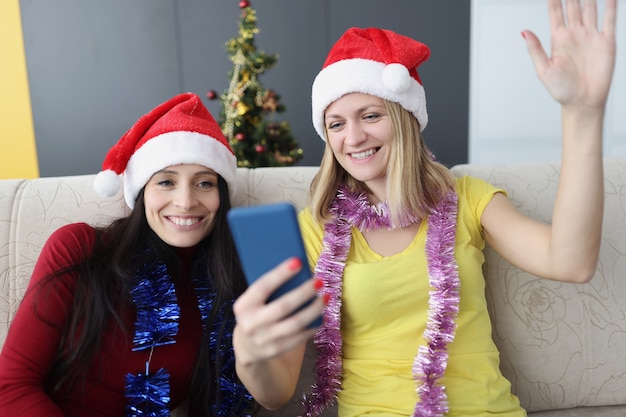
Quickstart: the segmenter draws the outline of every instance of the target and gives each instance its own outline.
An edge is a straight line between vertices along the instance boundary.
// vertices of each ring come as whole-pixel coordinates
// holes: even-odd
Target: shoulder
[[[87,246],[91,247],[97,233],[95,228],[85,223],[79,222],[81,223],[72,223],[60,227],[53,232],[48,239],[47,244],[51,245],[72,246]]]
[[[76,238],[81,239],[88,238],[93,239],[96,233],[96,229],[92,226],[86,223],[82,222],[78,222],[76,223],[72,223],[62,226],[57,229],[51,234],[50,239],[54,240],[59,239]]]
[[[319,227],[323,227],[321,225],[317,224],[313,218],[312,211],[311,213],[311,208],[307,206],[302,210],[298,213],[298,221],[301,228]]]
[[[36,262],[30,282],[31,286],[39,282],[48,282],[46,277],[57,276],[60,271],[65,271],[80,263],[89,257],[96,234],[96,229],[85,223],[75,223],[62,226],[55,230],[46,241]],[[56,285],[60,285],[60,280],[55,280]],[[73,280],[72,275],[67,275]],[[67,294],[71,293],[69,289]]]
[[[324,228],[322,224],[320,224],[314,220],[310,207],[305,207],[298,215],[298,219],[299,225],[303,234],[308,236],[311,235],[318,235],[323,234],[323,230]]]
[[[77,259],[84,259],[90,251],[92,247],[97,233],[95,228],[85,223],[72,223],[60,227],[51,234],[42,250],[41,257],[51,256],[58,260],[64,259],[71,262]]]
[[[491,184],[483,179],[469,176],[463,176],[456,179],[456,189],[459,199],[459,210],[466,210],[470,212],[475,219],[479,220],[486,207],[492,199],[494,195],[501,193],[506,196],[506,191]]]
[[[460,198],[471,201],[478,202],[486,199],[488,203],[495,193],[500,193],[507,195],[506,191],[493,185],[485,180],[480,178],[469,176],[464,176],[455,179],[456,183],[456,191]]]
[[[501,192],[506,194],[506,191],[493,185],[485,180],[481,178],[469,176],[468,175],[456,178],[455,179],[458,195],[470,195],[468,196],[487,194],[493,194],[497,192]]]
[[[309,263],[312,267],[316,263],[321,251],[324,234],[324,227],[313,219],[313,216],[309,206],[298,213],[298,220],[301,231],[304,244],[307,254]]]

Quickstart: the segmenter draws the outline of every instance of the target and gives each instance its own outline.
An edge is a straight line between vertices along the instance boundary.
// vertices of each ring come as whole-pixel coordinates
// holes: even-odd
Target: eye
[[[327,130],[336,130],[342,127],[343,125],[343,123],[338,121],[333,121],[335,122],[330,122],[327,127]]]
[[[363,114],[363,119],[369,121],[374,121],[380,118],[382,114],[378,113],[369,113],[364,115]]]
[[[156,184],[161,187],[170,187],[174,185],[174,183],[172,180],[168,179],[161,179],[156,181]]]
[[[205,176],[201,178],[200,177],[196,183],[196,187],[203,189],[211,189],[217,186],[218,182],[218,180],[217,176],[213,175],[208,175],[210,176]]]
[[[208,189],[216,186],[216,183],[213,181],[209,180],[205,180],[198,183],[198,187]]]

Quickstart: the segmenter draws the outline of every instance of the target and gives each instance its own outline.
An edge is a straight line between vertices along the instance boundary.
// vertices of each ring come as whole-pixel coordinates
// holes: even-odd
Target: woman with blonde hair
[[[312,87],[313,126],[327,145],[320,168],[312,184],[310,206],[299,215],[308,256],[316,280],[265,306],[266,296],[291,275],[283,265],[250,287],[233,306],[238,321],[233,336],[238,375],[260,404],[277,409],[293,395],[307,340],[313,336],[317,350],[316,380],[304,402],[304,415],[315,416],[337,401],[339,417],[374,416],[439,416],[522,417],[526,415],[499,368],[499,353],[492,340],[482,267],[486,243],[513,264],[540,277],[567,282],[586,282],[594,276],[600,246],[603,209],[602,126],[615,60],[616,0],[607,0],[605,14],[599,26],[595,0],[567,0],[548,0],[553,48],[549,57],[532,31],[522,31],[540,80],[562,108],[562,162],[559,186],[551,225],[539,222],[519,213],[507,198],[505,191],[474,177],[453,178],[447,169],[433,160],[421,137],[428,121],[424,89],[417,70],[431,52],[425,44],[388,30],[351,28],[334,44]],[[293,315],[289,314],[311,296],[316,286],[325,297],[324,324],[316,331],[306,327],[319,311],[319,302]]]

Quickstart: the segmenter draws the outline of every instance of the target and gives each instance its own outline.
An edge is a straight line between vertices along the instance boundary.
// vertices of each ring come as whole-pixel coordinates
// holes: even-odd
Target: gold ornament
[[[275,91],[267,89],[263,94],[257,95],[256,100],[257,105],[263,108],[264,111],[271,112],[276,112],[278,105],[279,105]]]

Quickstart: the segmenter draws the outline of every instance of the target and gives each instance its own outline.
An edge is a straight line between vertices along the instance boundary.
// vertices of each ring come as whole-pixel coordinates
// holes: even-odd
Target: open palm
[[[607,0],[605,11],[601,26],[597,25],[598,19],[596,0],[584,0],[582,8],[579,0],[567,0],[565,13],[560,0],[548,0],[551,32],[551,54],[548,56],[536,35],[530,31],[523,32],[532,59],[538,76],[554,99],[563,105],[571,105],[589,107],[603,107],[606,103],[615,62],[615,40],[616,0]]]

